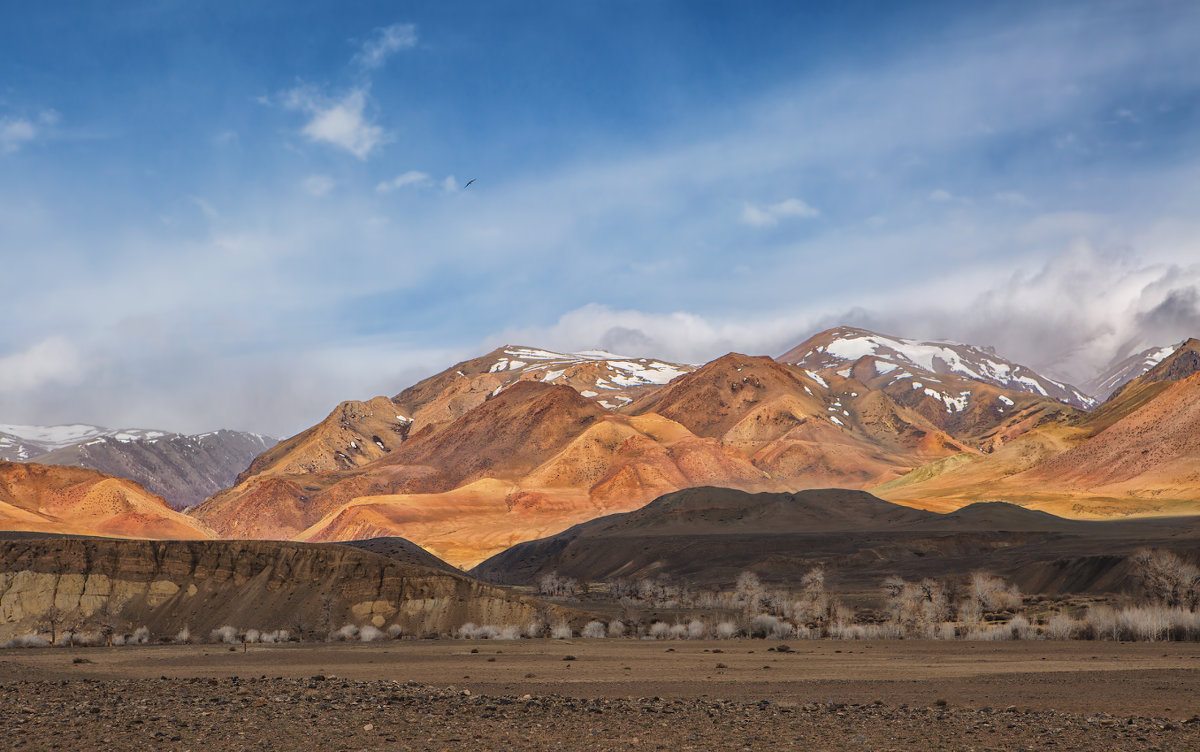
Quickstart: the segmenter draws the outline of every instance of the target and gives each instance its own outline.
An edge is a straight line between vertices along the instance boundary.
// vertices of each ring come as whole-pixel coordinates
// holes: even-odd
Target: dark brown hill
[[[662,577],[681,584],[730,586],[741,571],[753,571],[766,581],[793,586],[812,566],[824,567],[830,587],[843,592],[875,592],[885,577],[956,579],[979,569],[1010,578],[1027,591],[1051,594],[1119,591],[1132,587],[1128,557],[1145,546],[1190,552],[1200,532],[1200,518],[1166,518],[1095,522],[1068,520],[1006,504],[976,504],[946,515],[893,505],[866,494],[835,489],[787,494],[747,494],[726,489],[692,489],[662,498],[636,512],[600,518],[547,538],[519,544],[470,570],[483,580],[528,585],[549,572],[587,582]]]

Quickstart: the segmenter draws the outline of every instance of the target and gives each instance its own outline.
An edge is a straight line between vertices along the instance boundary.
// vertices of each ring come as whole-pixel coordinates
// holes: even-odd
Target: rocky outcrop
[[[393,559],[346,546],[263,541],[134,541],[67,538],[25,538],[0,541],[0,642],[33,631],[129,632],[145,624],[156,638],[173,636],[185,627],[201,637],[226,624],[239,629],[290,630],[292,634],[321,638],[346,623],[384,628],[395,623],[408,635],[446,634],[465,623],[523,626],[531,622],[573,618],[573,612],[442,570],[404,564]]]

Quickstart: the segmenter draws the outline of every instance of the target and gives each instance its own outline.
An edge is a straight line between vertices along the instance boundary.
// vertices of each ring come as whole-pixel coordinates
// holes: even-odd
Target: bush
[[[247,643],[257,643],[261,641],[262,634],[259,629],[247,629],[244,636],[243,641]]]
[[[698,619],[693,619],[687,624],[687,639],[705,639],[708,635],[708,627],[704,622]]]
[[[573,632],[569,624],[564,621],[559,623],[552,628],[551,633],[551,637],[554,639],[569,639],[573,636]]]
[[[30,648],[47,647],[51,644],[47,638],[37,633],[32,633],[15,637],[9,640],[5,645],[6,648]]]
[[[366,625],[361,628],[359,635],[359,639],[363,642],[371,642],[384,639],[385,636],[383,632],[377,628],[371,625]]]
[[[1007,625],[1011,632],[1013,639],[1026,640],[1037,639],[1039,636],[1036,630],[1025,616],[1021,615],[1017,615],[1012,618]]]
[[[1000,641],[1013,639],[1013,631],[1006,625],[999,625],[995,626],[983,626],[972,629],[966,634],[965,639],[973,641]]]
[[[543,636],[544,625],[539,621],[536,620],[526,625],[524,630],[525,636],[531,639],[537,638]]]
[[[388,627],[387,632],[388,637],[392,639],[399,639],[402,635],[402,628],[397,624],[393,624]]]
[[[175,635],[174,642],[177,644],[187,644],[191,642],[191,634],[189,628],[185,626]]]
[[[740,631],[735,623],[731,621],[723,621],[718,624],[715,629],[716,636],[720,639],[731,639],[737,636]]]
[[[620,638],[625,636],[627,629],[625,624],[619,620],[613,620],[608,624],[607,633],[610,638]]]
[[[591,621],[585,625],[581,637],[589,639],[599,639],[606,637],[606,628],[603,622],[597,621]]]
[[[508,626],[505,626],[495,638],[501,640],[517,640],[521,639],[521,629],[513,624]]]
[[[233,644],[238,642],[237,631],[234,627],[226,625],[210,631],[210,641],[228,644]],[[116,638],[114,637],[114,645]]]
[[[357,639],[359,632],[358,627],[352,624],[346,624],[331,635],[331,639],[335,641],[353,641]]]
[[[656,622],[651,625],[648,634],[648,639],[662,640],[667,639],[670,635],[670,626],[664,622]]]

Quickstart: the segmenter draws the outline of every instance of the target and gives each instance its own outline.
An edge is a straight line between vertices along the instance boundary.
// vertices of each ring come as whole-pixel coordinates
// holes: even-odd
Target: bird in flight
[[[472,178],[464,185],[464,189],[468,187],[477,180],[473,178]]]

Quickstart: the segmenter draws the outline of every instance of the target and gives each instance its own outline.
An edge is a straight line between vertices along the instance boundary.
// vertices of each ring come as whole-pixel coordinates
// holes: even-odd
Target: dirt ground
[[[215,645],[0,651],[0,747],[8,749],[269,749],[273,750],[444,749],[685,749],[1060,750],[1129,749],[1200,750],[1200,645],[1189,643],[1022,642],[1018,643],[790,641],[787,653],[770,641],[655,642],[624,640],[444,641],[247,646],[246,651]]]

